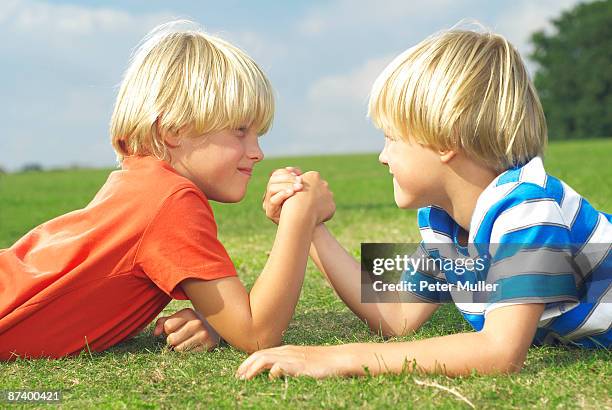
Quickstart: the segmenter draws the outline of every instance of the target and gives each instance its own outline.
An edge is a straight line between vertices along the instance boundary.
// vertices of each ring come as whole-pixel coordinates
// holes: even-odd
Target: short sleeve
[[[413,260],[429,261],[431,263],[422,263],[417,266],[413,266],[403,274],[402,280],[413,283],[412,288],[414,294],[421,299],[434,303],[446,303],[452,301],[452,296],[449,290],[449,285],[445,273],[437,268],[440,257],[440,249],[449,249],[453,247],[452,234],[455,228],[456,224],[444,210],[436,206],[428,206],[418,210],[417,219],[422,240],[419,247],[413,256]]]
[[[172,298],[184,300],[187,298],[182,289],[176,286],[182,281],[189,278],[209,280],[232,276],[236,276],[236,270],[229,256],[217,237],[217,228],[210,204],[191,188],[185,188],[168,197],[144,233],[136,257],[136,264],[161,290]]]
[[[535,303],[545,303],[548,310],[561,303],[574,304],[580,298],[575,268],[573,262],[570,232],[563,219],[560,207],[554,200],[543,195],[541,198],[532,198],[519,202],[514,202],[499,213],[492,226],[490,248],[491,262],[485,282],[496,286],[489,298],[486,314],[496,308],[510,304]]]
[[[401,280],[406,284],[412,284],[406,286],[408,292],[412,294],[421,300],[431,303],[444,303],[451,302],[452,298],[448,289],[448,285],[444,275],[439,269],[433,269],[434,263],[426,263],[425,261],[432,260],[432,256],[424,249],[424,243],[421,243],[419,247],[411,257],[411,261],[419,261],[423,262],[417,266],[413,263],[403,272]]]

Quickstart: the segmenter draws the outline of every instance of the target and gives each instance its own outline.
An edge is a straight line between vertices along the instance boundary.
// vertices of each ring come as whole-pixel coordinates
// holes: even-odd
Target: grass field
[[[264,376],[250,382],[234,380],[233,373],[246,355],[226,346],[209,353],[180,354],[166,349],[162,340],[153,336],[150,329],[106,352],[53,361],[19,361],[0,364],[0,390],[19,389],[59,389],[63,391],[63,408],[95,407],[124,408],[128,407],[319,408],[468,408],[467,402],[433,384],[444,386],[463,396],[478,408],[612,408],[612,352],[557,348],[531,348],[522,374],[508,376],[451,378],[408,374],[381,377],[317,380],[304,378],[270,381]],[[394,206],[391,181],[385,168],[377,164],[376,155],[286,158],[266,160],[257,168],[246,199],[238,205],[215,205],[220,235],[247,286],[251,285],[262,268],[272,243],[275,226],[266,220],[260,208],[260,198],[271,169],[287,165],[319,170],[330,183],[337,202],[337,214],[328,226],[357,257],[360,242],[414,242],[419,240],[415,220],[415,212],[399,210]],[[85,205],[105,180],[109,170],[73,170],[0,176],[0,248],[7,247],[34,226],[53,217]],[[292,344],[335,344],[358,341],[382,341],[344,307],[313,266],[309,265],[303,292],[295,317],[284,337],[284,342]],[[599,209],[612,212],[612,140],[551,143],[546,161],[548,172],[563,179]],[[444,306],[423,329],[413,336],[393,340],[409,340],[471,330],[452,306]],[[189,303],[174,301],[163,311],[167,314],[185,307]]]

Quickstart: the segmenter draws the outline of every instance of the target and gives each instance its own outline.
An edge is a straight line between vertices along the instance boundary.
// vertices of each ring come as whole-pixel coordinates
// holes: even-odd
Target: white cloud
[[[50,69],[56,70],[60,73],[69,70],[80,73],[69,79],[74,80],[96,72],[98,77],[117,76],[118,67],[124,68],[131,48],[135,46],[144,34],[158,24],[174,17],[169,13],[149,13],[133,14],[122,10],[110,8],[99,8],[65,4],[54,4],[33,0],[15,0],[0,5],[0,36],[10,40],[0,44],[0,51],[24,63],[35,65],[43,63]]]
[[[48,3],[30,0],[16,0],[0,3],[0,37],[8,40],[0,43],[0,52],[4,57],[2,71],[3,82],[0,86],[3,94],[12,97],[0,100],[0,112],[2,112],[5,134],[0,140],[0,163],[12,170],[27,162],[37,162],[50,167],[80,161],[93,165],[111,164],[115,161],[111,150],[90,149],[108,143],[107,126],[112,108],[116,84],[120,83],[122,70],[126,67],[130,51],[145,33],[158,24],[171,18],[170,13],[152,13],[132,14],[123,10]]]
[[[276,61],[280,61],[287,57],[289,53],[288,44],[272,40],[261,34],[253,31],[241,31],[239,32],[224,32],[214,33],[240,47],[245,51],[258,63],[263,62],[270,64]],[[263,67],[265,71],[270,67]]]
[[[299,33],[309,36],[320,36],[333,31],[344,30],[349,27],[361,30],[368,30],[374,26],[401,24],[403,22],[410,23],[410,19],[421,16],[431,16],[433,10],[436,14],[443,15],[447,9],[454,8],[461,2],[449,0],[420,0],[416,1],[394,0],[382,0],[378,1],[364,0],[335,0],[313,8],[309,12],[296,27]]]
[[[576,0],[528,0],[502,1],[493,3],[499,12],[497,17],[493,18],[483,12],[482,2],[470,0],[419,0],[415,1],[395,0],[383,0],[375,2],[366,0],[334,0],[312,8],[296,26],[298,32],[304,36],[323,37],[333,32],[346,31],[384,32],[404,35],[421,27],[423,22],[429,24],[429,34],[439,29],[451,27],[462,19],[481,19],[484,24],[505,35],[523,52],[530,51],[528,41],[530,34],[537,30],[550,29],[550,21],[564,10],[586,1]],[[441,27],[435,27],[436,20],[444,23]]]
[[[321,76],[308,84],[302,103],[288,110],[290,133],[299,144],[288,148],[297,153],[301,150],[308,152],[360,151],[378,149],[380,144],[377,132],[365,117],[369,90],[375,78],[400,50],[393,50],[398,42],[390,44],[384,41],[400,39],[404,49],[415,44],[426,36],[440,29],[451,27],[462,20],[463,27],[475,21],[481,22],[485,29],[491,29],[505,35],[522,53],[527,63],[528,43],[529,37],[534,31],[550,27],[549,19],[559,15],[561,11],[576,4],[577,0],[548,0],[537,2],[522,0],[500,3],[494,14],[482,12],[473,2],[440,0],[411,2],[396,0],[380,2],[337,0],[312,9],[297,27],[298,34],[320,45],[322,49],[336,47],[339,51],[348,47],[357,45],[359,53],[369,57],[364,63],[355,64],[342,72]],[[374,53],[387,54],[383,57],[373,58]]]
[[[330,104],[348,104],[353,105],[357,103],[362,106],[367,100],[371,86],[378,75],[382,70],[393,58],[393,56],[384,56],[386,57],[372,59],[365,62],[365,63],[345,74],[325,76],[314,82],[310,87],[307,93],[308,101],[319,106]]]
[[[121,10],[109,8],[91,8],[83,6],[64,4],[53,4],[31,0],[13,0],[3,3],[0,7],[0,22],[5,22],[14,32],[37,32],[43,34],[88,35],[101,31],[122,30],[129,28],[141,28],[159,20],[169,17],[165,14],[136,16]]]
[[[78,162],[92,166],[113,165],[115,157],[108,141],[108,128],[117,86],[121,80],[122,71],[126,68],[131,51],[148,31],[159,24],[180,17],[171,12],[153,12],[137,13],[110,7],[92,7],[81,5],[55,4],[34,0],[10,0],[0,2],[0,37],[8,40],[0,43],[0,52],[3,56],[1,93],[12,97],[0,100],[0,115],[5,128],[0,140],[0,165],[15,170],[24,163],[37,162],[47,166],[56,166]],[[233,32],[219,34],[239,44],[256,57],[282,51],[270,45],[258,32]],[[215,33],[214,28],[204,26],[205,30]]]
[[[313,82],[307,90],[303,103],[284,109],[284,115],[291,119],[286,126],[293,142],[284,141],[283,150],[287,153],[297,154],[302,153],[356,152],[373,151],[378,150],[382,142],[382,138],[366,117],[367,103],[370,89],[375,79],[385,66],[393,59],[392,55],[370,59],[346,73],[324,76]]]
[[[494,29],[508,38],[525,58],[531,52],[532,48],[529,42],[530,34],[540,30],[550,30],[552,27],[550,20],[560,15],[562,11],[574,6],[582,1],[576,0],[541,0],[536,2],[528,0],[523,0],[516,3],[513,7],[509,7],[507,12],[501,13],[500,18],[495,22]]]
[[[51,3],[40,0],[2,0],[0,4],[0,51],[4,63],[0,70],[0,94],[11,97],[0,100],[0,118],[4,128],[0,140],[0,165],[15,168],[26,162],[38,162],[48,165],[68,164],[77,160],[90,165],[113,164],[114,158],[109,147],[107,127],[117,85],[132,49],[145,33],[161,22],[188,15],[200,20],[206,30],[224,37],[245,49],[268,73],[279,96],[277,116],[271,135],[261,140],[271,154],[376,150],[381,143],[380,136],[365,117],[369,89],[376,76],[394,56],[437,30],[450,27],[464,18],[473,18],[507,36],[526,57],[529,35],[537,29],[549,27],[548,20],[574,4],[577,0],[512,0],[491,2],[484,0],[380,0],[337,0],[310,3],[300,15],[291,15],[291,6],[275,5],[275,25],[259,24],[266,16],[265,7],[254,6],[248,19],[238,19],[220,2],[199,3],[167,2],[168,12],[132,12],[128,5],[99,7]]]

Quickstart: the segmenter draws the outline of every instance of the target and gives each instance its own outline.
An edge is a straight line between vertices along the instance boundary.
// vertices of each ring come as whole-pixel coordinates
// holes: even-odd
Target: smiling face
[[[171,158],[169,162],[178,173],[189,179],[211,200],[228,203],[239,202],[245,196],[247,185],[250,179],[254,165],[262,160],[264,155],[259,145],[257,132],[253,129],[245,127],[237,130],[227,129],[202,135],[194,136],[192,131],[179,132],[179,136],[172,142],[168,148]]]
[[[385,137],[385,145],[379,156],[379,162],[389,167],[389,171],[393,176],[394,198],[398,208],[417,208],[439,203],[440,201],[441,185],[444,181],[443,174],[443,163],[438,152],[430,148],[415,142],[411,142],[400,139]]]

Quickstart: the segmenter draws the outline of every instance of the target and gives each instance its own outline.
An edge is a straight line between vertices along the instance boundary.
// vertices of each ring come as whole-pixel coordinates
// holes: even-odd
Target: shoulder
[[[535,158],[523,167],[507,171],[498,176],[483,192],[477,202],[472,218],[470,230],[473,234],[474,242],[481,242],[499,243],[503,236],[511,232],[525,232],[526,228],[539,227],[548,227],[552,230],[569,230],[569,225],[561,208],[561,204],[565,193],[563,184],[557,179],[546,174],[539,158]]]
[[[196,188],[189,186],[177,186],[173,191],[166,196],[164,200],[158,207],[151,221],[150,225],[160,225],[164,227],[164,231],[173,230],[192,231],[204,229],[216,232],[217,227],[212,207],[202,192]]]
[[[515,232],[514,240],[529,241],[524,235],[529,233],[533,240],[540,241],[545,234],[550,241],[552,237],[564,242],[568,240],[577,243],[585,243],[596,233],[597,229],[602,230],[610,224],[605,214],[594,209],[588,201],[563,181],[546,173],[539,158],[535,158],[523,167],[507,171],[502,174],[487,187],[479,199],[474,212],[470,231],[474,233],[475,242],[498,242],[506,233]]]
[[[151,157],[126,157],[121,169],[112,173],[104,187],[98,194],[90,206],[96,208],[102,209],[125,220],[125,226],[137,227],[135,231],[143,233],[151,230],[151,226],[160,225],[167,231],[175,227],[186,230],[192,226],[204,226],[215,231],[216,227],[211,206],[202,191],[188,179],[180,175],[167,163]]]

